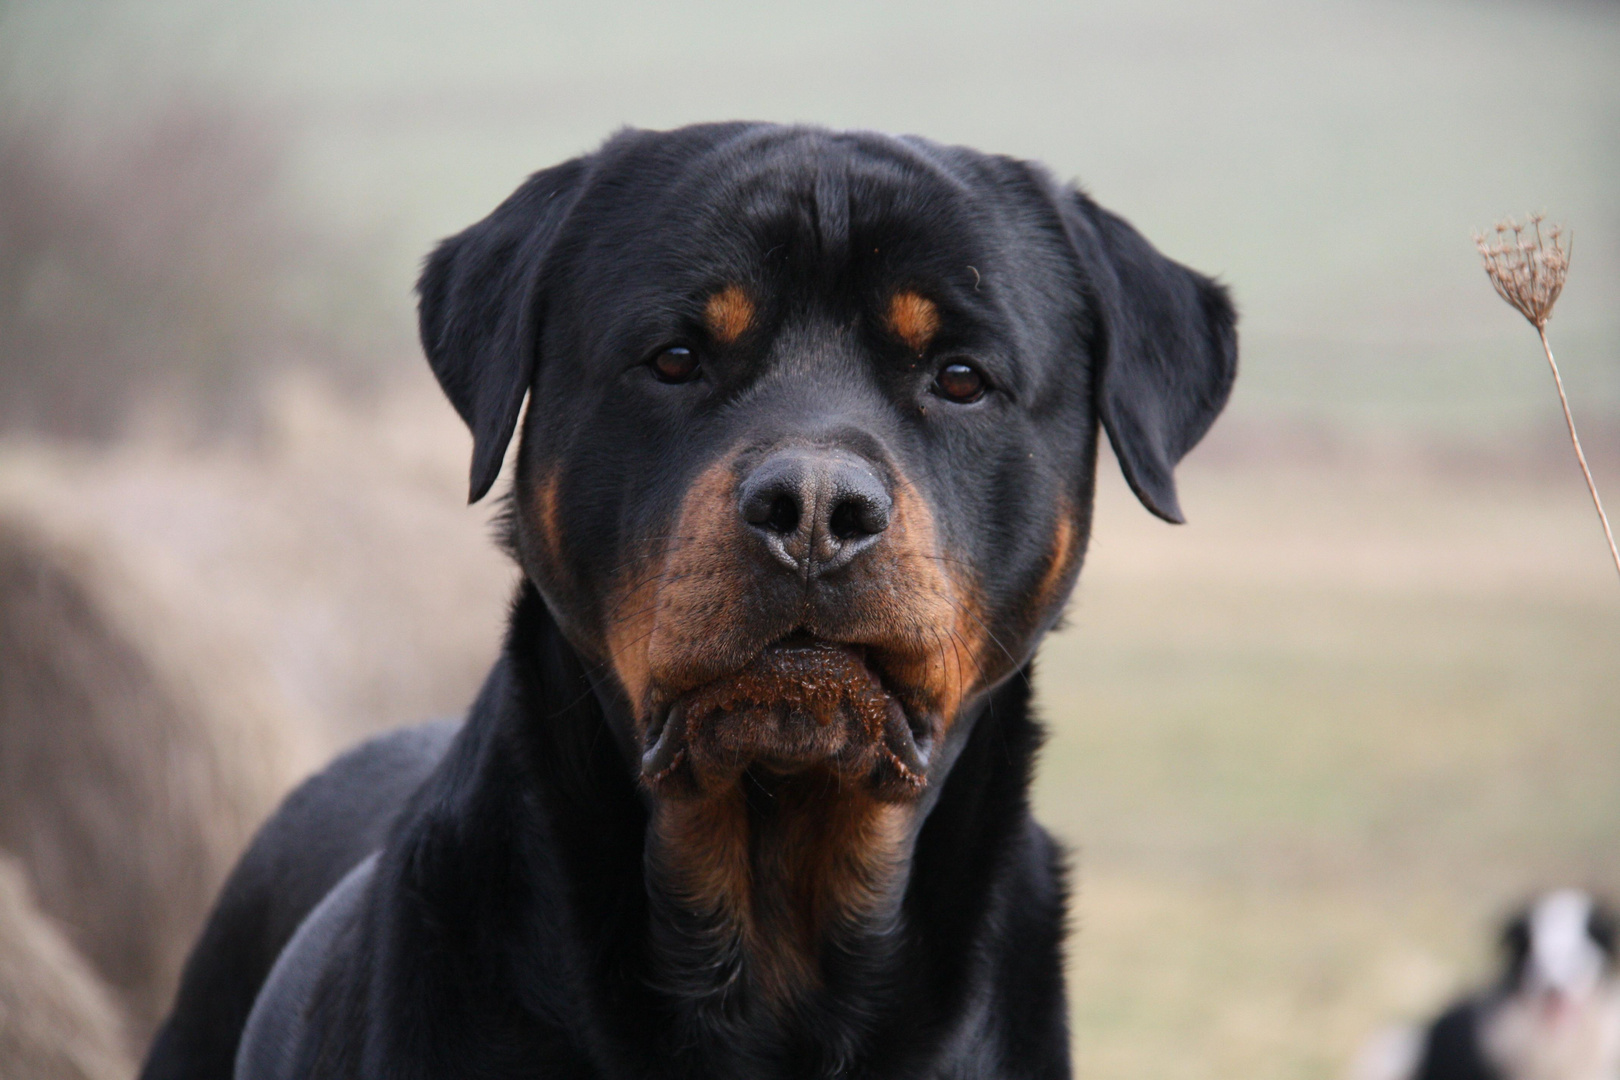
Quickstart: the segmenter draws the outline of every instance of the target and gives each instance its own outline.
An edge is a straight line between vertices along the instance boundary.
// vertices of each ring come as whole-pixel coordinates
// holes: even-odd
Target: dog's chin
[[[933,724],[912,714],[869,663],[864,649],[797,635],[766,648],[745,667],[678,696],[654,715],[647,732],[641,764],[642,780],[656,796],[671,797],[698,795],[734,784],[750,769],[763,774],[792,775],[819,771],[835,776],[841,786],[859,787],[888,802],[918,797],[926,785],[926,770],[933,743]]]

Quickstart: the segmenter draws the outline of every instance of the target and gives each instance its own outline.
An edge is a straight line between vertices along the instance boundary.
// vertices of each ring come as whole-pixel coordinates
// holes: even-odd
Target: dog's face
[[[609,674],[627,719],[618,734],[651,797],[676,800],[725,788],[751,769],[781,776],[820,770],[887,803],[918,800],[948,769],[975,701],[1026,662],[1067,599],[1088,537],[1097,426],[1106,427],[1134,489],[1156,514],[1180,518],[1170,471],[1223,405],[1236,368],[1232,309],[1218,286],[1160,256],[1125,224],[1026,164],[913,140],[758,125],[723,125],[620,135],[595,154],[537,174],[491,216],[437,249],[421,280],[422,337],[437,376],[474,433],[473,498],[489,489],[528,394],[510,515],[513,550],[575,647]]]
[[[1572,1003],[1583,1003],[1616,974],[1616,926],[1614,914],[1593,896],[1579,889],[1561,889],[1542,895],[1507,922],[1501,941],[1505,962],[1501,988],[1509,995],[1550,1006],[1552,1011]]]

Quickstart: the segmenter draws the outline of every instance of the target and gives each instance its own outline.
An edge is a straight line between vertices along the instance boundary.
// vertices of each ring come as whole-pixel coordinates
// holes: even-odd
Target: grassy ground
[[[1045,645],[1038,686],[1053,733],[1037,788],[1041,817],[1077,850],[1076,929],[1071,972],[1078,1072],[1093,1079],[1342,1077],[1359,1042],[1383,1022],[1419,1015],[1487,967],[1496,918],[1528,891],[1568,882],[1620,886],[1612,851],[1620,822],[1620,589],[1574,469],[1512,477],[1488,466],[1442,469],[1400,458],[1306,466],[1230,461],[1182,470],[1190,526],[1176,531],[1149,518],[1105,469],[1094,545],[1068,627]]]

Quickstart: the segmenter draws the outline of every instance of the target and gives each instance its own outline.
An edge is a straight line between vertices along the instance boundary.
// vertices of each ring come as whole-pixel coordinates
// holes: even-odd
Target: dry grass
[[[359,246],[329,230],[320,231],[288,206],[286,176],[290,148],[285,127],[253,112],[191,94],[154,109],[123,128],[83,114],[24,122],[0,99],[0,327],[0,431],[106,440],[153,421],[206,434],[251,432],[259,419],[259,393],[280,371],[311,366],[355,386],[378,377],[380,357],[404,344],[392,296],[385,305]]]
[[[1037,782],[1039,814],[1079,851],[1071,967],[1078,1069],[1094,1079],[1340,1077],[1360,1039],[1388,1020],[1420,1014],[1486,962],[1491,922],[1511,902],[1538,887],[1573,881],[1620,891],[1620,874],[1609,856],[1620,814],[1619,629],[1603,554],[1590,543],[1588,508],[1564,469],[1543,473],[1485,455],[1468,464],[1363,448],[1316,456],[1263,440],[1247,451],[1221,432],[1181,473],[1190,526],[1165,527],[1136,506],[1105,456],[1094,545],[1066,629],[1045,646],[1037,686],[1054,734]],[[495,653],[513,571],[489,541],[485,510],[463,505],[466,437],[424,376],[414,390],[356,411],[299,382],[278,393],[261,448],[201,452],[154,443],[92,453],[16,443],[0,446],[0,503],[23,504],[107,545],[221,648],[231,646],[330,747],[368,730],[464,707]]]
[[[25,874],[14,860],[0,853],[0,1060],[6,1076],[41,1080],[124,1080],[135,1072],[135,1064],[126,1044],[124,1025],[116,1001],[53,921],[38,913]]]
[[[466,507],[464,462],[470,440],[423,370],[409,389],[362,407],[340,400],[311,380],[295,376],[276,383],[256,446],[179,444],[151,439],[106,449],[17,441],[0,444],[0,505],[42,518],[112,553],[139,573],[143,586],[186,614],[188,627],[250,661],[285,706],[318,726],[328,750],[380,728],[457,712],[467,705],[496,653],[515,572],[490,540],[488,507]]]
[[[1491,469],[1435,471],[1398,455],[1382,462],[1370,454],[1358,463],[1301,465],[1263,459],[1184,469],[1191,525],[1173,531],[1146,517],[1105,467],[1095,543],[1068,628],[1045,646],[1038,685],[1054,734],[1037,790],[1041,815],[1080,851],[1072,969],[1078,1069],[1092,1078],[1342,1076],[1358,1043],[1385,1021],[1420,1015],[1487,963],[1495,918],[1530,890],[1568,882],[1620,888],[1611,850],[1620,813],[1619,622],[1578,487]]]
[[[180,967],[220,884],[248,837],[289,786],[338,749],[370,731],[463,710],[494,657],[513,574],[485,536],[484,513],[464,507],[465,433],[434,392],[391,399],[373,411],[346,406],[308,381],[282,381],[256,447],[142,441],[104,448],[0,441],[0,856],[14,856],[40,909],[19,898],[0,917],[1,1008],[29,997],[27,959],[63,937],[107,986],[134,1044],[140,1046],[167,1009]],[[66,996],[59,1018],[12,1030],[0,1015],[0,1041],[77,1046],[68,1004],[85,1005],[78,1023],[99,1024],[92,999]],[[67,1063],[43,1076],[76,1075]]]
[[[1543,236],[1542,215],[1532,214],[1523,226],[1510,218],[1497,225],[1494,241],[1476,233],[1475,241],[1488,277],[1499,296],[1528,320],[1537,332],[1555,384],[1572,446],[1602,527],[1617,572],[1620,572],[1620,553],[1578,435],[1561,374],[1548,340],[1546,327],[1567,280],[1570,252],[1563,247],[1561,226],[1551,225]]]

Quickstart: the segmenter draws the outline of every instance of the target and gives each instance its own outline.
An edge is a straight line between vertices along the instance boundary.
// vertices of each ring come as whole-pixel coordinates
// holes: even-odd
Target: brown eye
[[[651,364],[657,377],[662,381],[668,383],[683,383],[691,381],[699,375],[700,365],[697,355],[687,348],[680,346],[674,346],[662,350],[652,359]]]
[[[976,401],[983,396],[987,388],[984,378],[978,370],[967,364],[958,362],[948,364],[936,375],[935,386],[940,395],[952,401],[965,404]]]

